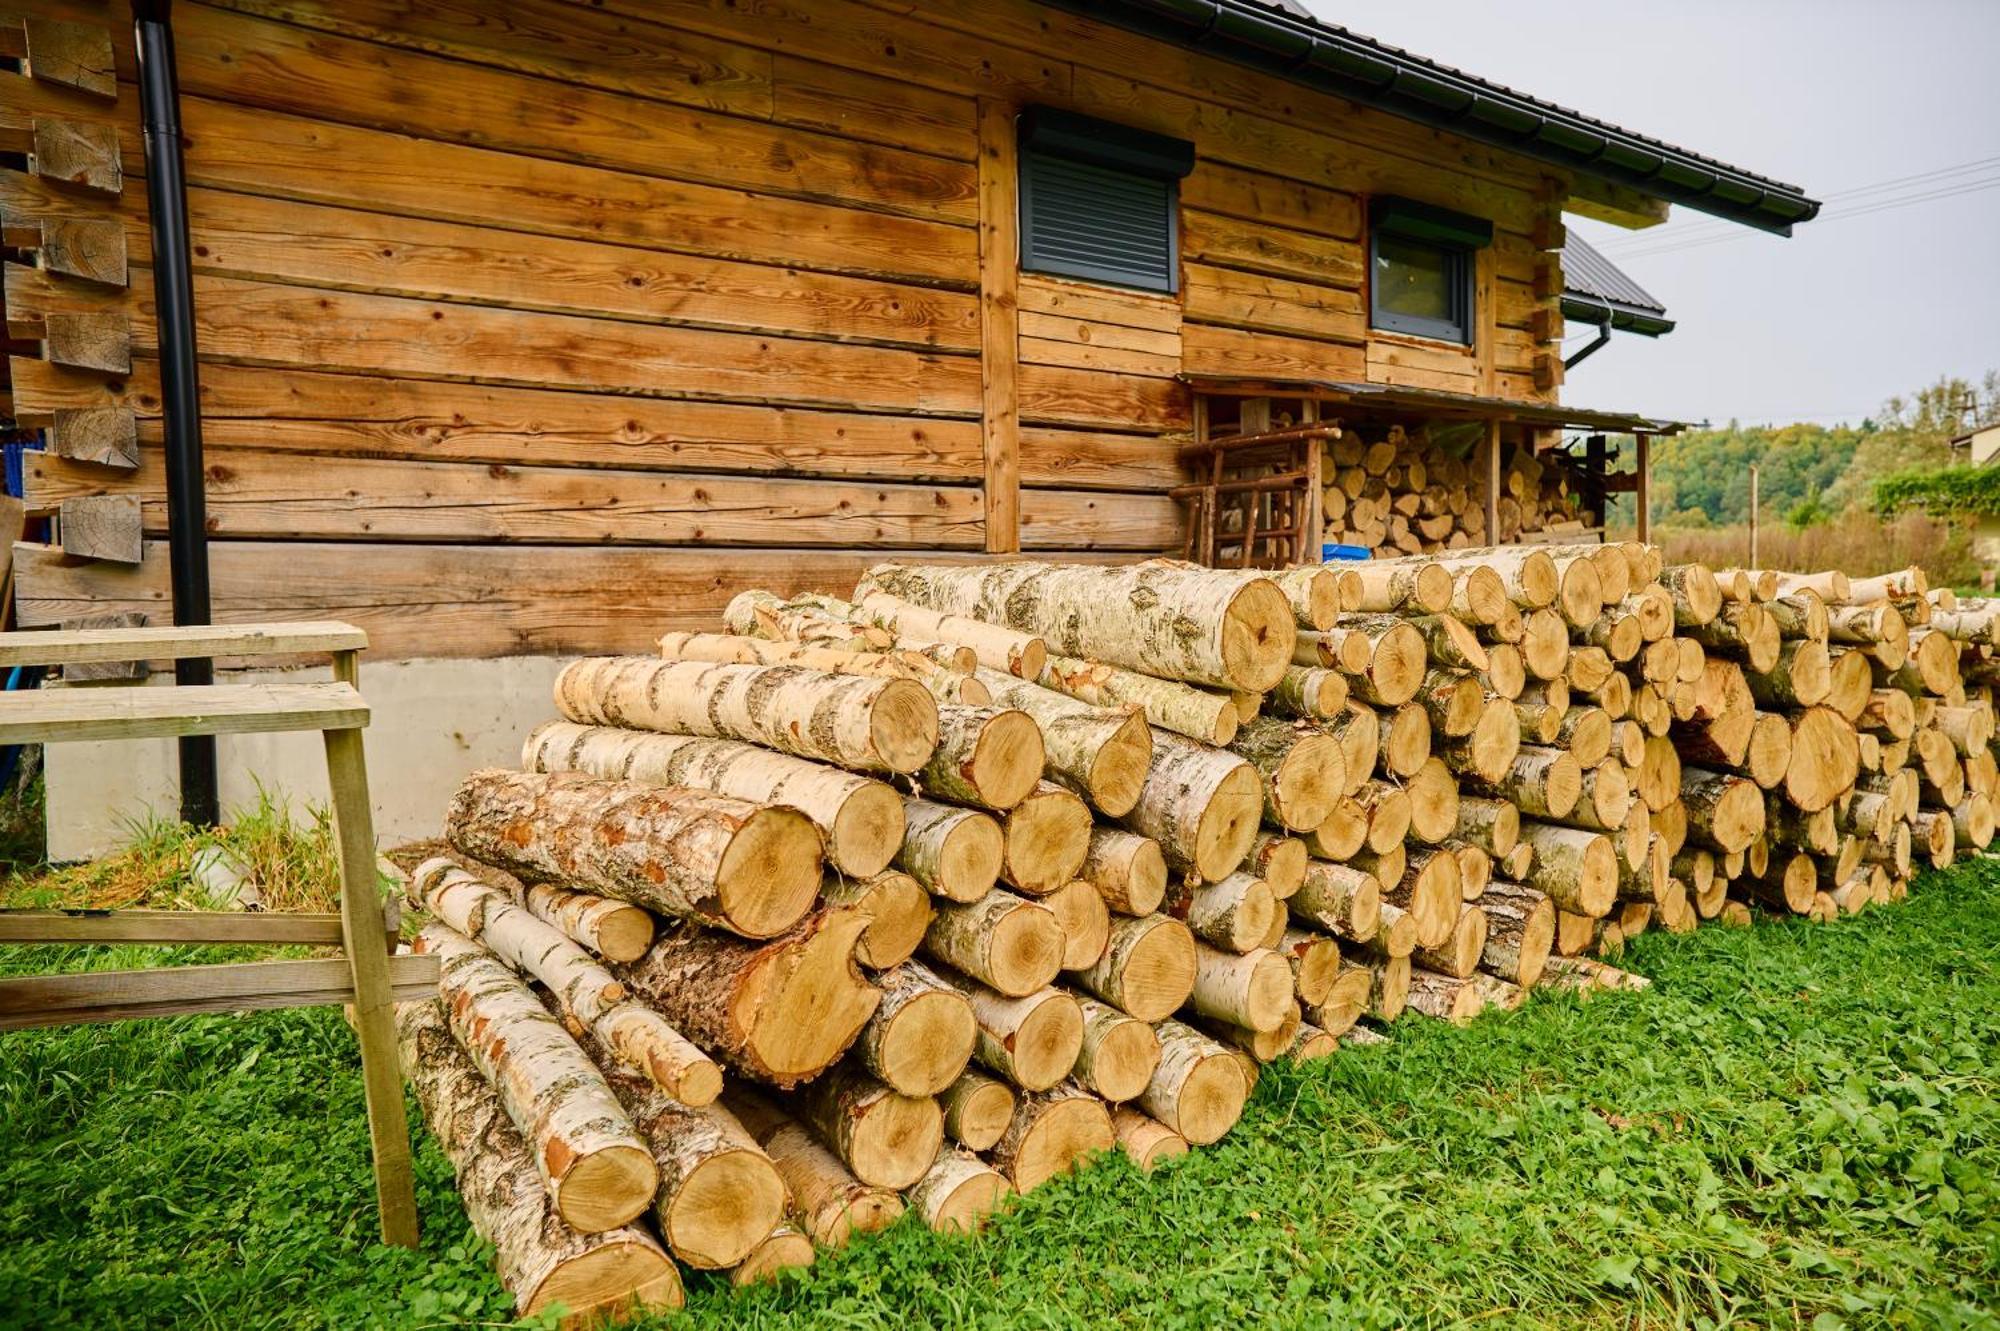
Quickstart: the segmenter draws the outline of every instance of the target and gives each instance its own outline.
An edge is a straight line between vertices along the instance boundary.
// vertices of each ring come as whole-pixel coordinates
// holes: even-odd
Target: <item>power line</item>
[[[1891,178],[1827,194],[1826,201],[1857,199],[1886,192],[1915,196],[1931,189],[1961,183],[1948,178],[1980,171],[2000,163],[2000,156],[1976,159],[1905,176]],[[1706,219],[1681,230],[1670,237],[1657,235],[1615,238],[1599,246],[1606,255],[1615,259],[1650,252],[1663,241],[1690,242],[1713,234],[1742,235],[1735,223],[1719,219]],[[1865,199],[1868,204],[1888,202],[1882,199]],[[1833,216],[1854,211],[1835,209]]]
[[[2000,186],[2000,175],[1978,181],[1962,182],[1923,193],[1879,200],[1843,211],[1826,213],[1816,220],[1824,223],[1861,217],[1980,192]],[[1683,238],[1671,244],[1660,244],[1648,249],[1640,249],[1620,252],[1616,257],[1620,262],[1662,255],[1745,239],[1749,231],[1738,230],[1722,234]]]

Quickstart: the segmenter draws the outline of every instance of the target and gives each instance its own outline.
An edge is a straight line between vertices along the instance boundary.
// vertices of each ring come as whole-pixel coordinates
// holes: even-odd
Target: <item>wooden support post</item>
[[[1496,418],[1488,421],[1484,445],[1485,457],[1485,497],[1486,543],[1490,545],[1500,544],[1498,513],[1498,503],[1501,478],[1501,465],[1500,458],[1501,444],[1500,423]]]
[[[990,554],[1019,552],[1018,271],[1018,184],[1015,112],[1010,105],[982,98],[978,107],[980,286],[985,548]]]
[[[1643,543],[1650,541],[1650,436],[1644,432],[1635,432],[1636,451],[1635,496],[1636,534],[1638,540]]]
[[[361,729],[326,730],[324,737],[341,868],[340,904],[345,947],[355,986],[354,1023],[359,1044],[377,1188],[381,1235],[386,1244],[415,1248],[419,1242],[411,1156],[394,1024],[387,937],[376,888],[376,856]],[[356,672],[352,652],[335,653],[335,680],[350,683]]]
[[[1297,558],[1293,562],[1299,564],[1320,564],[1323,558],[1324,516],[1322,493],[1324,478],[1322,471],[1323,445],[1320,439],[1305,440],[1307,483],[1303,521],[1303,536]],[[1313,425],[1319,421],[1319,401],[1307,397],[1301,404],[1301,425]]]

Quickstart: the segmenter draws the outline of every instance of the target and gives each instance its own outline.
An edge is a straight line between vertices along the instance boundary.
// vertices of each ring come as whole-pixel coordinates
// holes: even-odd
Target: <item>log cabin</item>
[[[440,794],[474,761],[504,761],[561,656],[647,649],[662,630],[706,628],[742,588],[844,590],[884,550],[947,558],[1117,559],[1190,551],[1193,465],[1211,434],[1322,419],[1475,422],[1492,506],[1500,450],[1533,450],[1562,428],[1645,429],[1646,420],[1562,406],[1565,213],[1644,228],[1680,205],[1781,234],[1819,209],[1803,191],[1374,42],[1277,0],[590,0],[200,0],[0,0],[0,201],[9,341],[5,411],[46,444],[25,458],[23,498],[48,535],[14,548],[10,610],[24,628],[119,615],[155,623],[339,618],[369,631],[379,827],[434,830]],[[51,850],[79,851],[171,773],[170,754],[116,758],[77,745],[50,774],[52,803],[98,808]],[[1318,558],[1318,529],[1298,519],[1291,556]],[[282,761],[246,746],[235,768]]]

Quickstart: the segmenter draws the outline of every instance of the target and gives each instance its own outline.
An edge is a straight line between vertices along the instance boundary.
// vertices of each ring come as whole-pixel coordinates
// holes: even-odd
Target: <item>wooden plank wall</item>
[[[216,605],[221,618],[336,614],[363,623],[387,656],[642,648],[661,628],[702,626],[742,586],[839,588],[884,550],[1105,557],[1178,545],[1175,454],[1190,426],[1179,370],[1354,378],[1545,397],[1560,183],[1505,155],[1021,0],[936,5],[813,0],[778,11],[688,0],[516,0],[489,13],[442,0],[202,0],[174,9],[185,119]],[[34,15],[109,33],[116,63],[92,89],[51,76],[52,60],[0,75],[0,153],[29,153],[57,127],[102,146],[124,179],[115,193],[28,170],[0,170],[9,330],[43,343],[10,363],[12,408],[25,421],[130,431],[136,467],[51,455],[32,463],[29,502],[41,510],[108,495],[132,499],[145,540],[136,566],[31,550],[18,569],[23,623],[51,622],[85,607],[165,612],[165,517],[147,208],[128,15],[123,3],[35,0]],[[993,271],[1011,238],[983,232],[1013,206],[980,154],[1028,103],[1059,105],[1192,138],[1200,160],[1183,191],[1184,288],[1179,301]],[[1493,217],[1501,238],[1482,264],[1481,341],[1462,353],[1366,330],[1364,198],[1389,189]],[[130,253],[129,281],[80,279],[51,260],[50,223],[86,219]],[[123,331],[130,365],[52,346],[56,326]],[[30,32],[18,0],[0,4],[0,34]]]

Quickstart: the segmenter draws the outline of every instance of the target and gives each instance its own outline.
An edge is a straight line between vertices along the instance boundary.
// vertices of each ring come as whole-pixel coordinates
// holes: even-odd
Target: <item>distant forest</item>
[[[1748,522],[1750,465],[1759,466],[1761,512],[1765,523],[1783,522],[1796,529],[1828,523],[1850,511],[1875,508],[1877,483],[1894,474],[1964,465],[1966,452],[1952,453],[1950,438],[2000,419],[2000,370],[1993,370],[1978,383],[1946,376],[1906,397],[1893,397],[1874,415],[1854,425],[1747,425],[1733,420],[1723,428],[1691,431],[1656,443],[1653,452],[1653,513],[1658,526],[1688,529],[1731,526]],[[1629,523],[1632,515],[1614,505],[1612,521]],[[1631,444],[1625,441],[1622,465],[1631,466]]]

